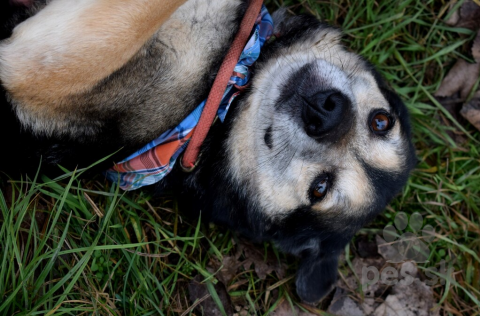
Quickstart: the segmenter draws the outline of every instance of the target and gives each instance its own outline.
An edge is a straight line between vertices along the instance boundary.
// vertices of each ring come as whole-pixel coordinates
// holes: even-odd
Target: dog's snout
[[[301,96],[304,102],[302,112],[302,118],[305,130],[310,137],[324,140],[328,139],[333,140],[337,140],[348,132],[352,125],[351,102],[347,96],[337,90],[328,90],[315,93],[308,97]]]

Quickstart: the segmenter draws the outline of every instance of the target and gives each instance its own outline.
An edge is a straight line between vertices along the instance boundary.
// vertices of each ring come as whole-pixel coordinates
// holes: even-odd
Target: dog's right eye
[[[329,176],[325,175],[315,180],[317,181],[313,184],[311,194],[313,199],[317,202],[323,199],[326,195],[328,191],[330,185],[329,182]]]

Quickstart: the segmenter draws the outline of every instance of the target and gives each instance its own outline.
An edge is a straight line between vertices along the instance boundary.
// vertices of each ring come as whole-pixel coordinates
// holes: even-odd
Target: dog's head
[[[255,70],[255,77],[249,92],[239,103],[230,120],[226,138],[207,164],[213,167],[201,167],[198,175],[190,177],[195,186],[217,188],[205,195],[209,199],[216,198],[211,207],[214,211],[213,219],[241,229],[248,235],[262,239],[273,239],[283,250],[303,257],[297,280],[297,290],[301,298],[310,302],[316,301],[328,292],[335,280],[338,255],[358,229],[382,210],[406,182],[409,174],[415,163],[414,149],[410,140],[410,127],[407,109],[395,93],[389,90],[375,70],[359,56],[346,50],[340,43],[341,32],[336,29],[321,23],[312,17],[302,16],[287,18],[282,12],[275,14],[276,32],[281,36],[265,48]]]

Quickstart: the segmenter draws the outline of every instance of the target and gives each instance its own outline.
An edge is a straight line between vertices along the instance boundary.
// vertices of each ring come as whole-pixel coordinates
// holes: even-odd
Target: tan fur
[[[340,167],[336,176],[336,182],[333,190],[328,194],[324,200],[312,206],[312,209],[321,212],[327,212],[332,209],[338,210],[340,209],[343,213],[350,214],[354,216],[359,214],[354,214],[357,210],[361,209],[371,201],[373,194],[372,187],[364,170],[360,164],[354,156],[342,157]]]
[[[69,103],[61,101],[66,97],[84,92],[90,89],[100,81],[124,65],[144,44],[185,0],[54,0],[44,9],[20,25],[15,29],[11,38],[0,45],[0,79],[13,99],[27,107],[27,111],[42,112],[42,116],[54,115],[55,108]]]
[[[373,109],[380,108],[384,108],[389,109],[388,103],[379,90],[372,75],[368,72],[358,70],[356,78],[352,86],[356,96],[357,102],[363,106],[359,107],[359,116],[363,118],[363,124],[357,124],[356,130],[358,135],[355,143],[355,147],[367,163],[379,169],[391,171],[400,171],[402,163],[402,151],[404,139],[401,137],[399,124],[396,124],[389,134],[387,141],[380,138],[372,139],[367,134],[363,132],[369,112]]]

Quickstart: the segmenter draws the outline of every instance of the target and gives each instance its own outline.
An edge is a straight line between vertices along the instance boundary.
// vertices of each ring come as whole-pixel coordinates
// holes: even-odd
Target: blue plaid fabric
[[[149,143],[105,172],[106,177],[113,182],[118,183],[123,190],[133,190],[144,186],[153,184],[164,178],[172,169],[177,159],[185,149],[196,125],[197,125],[206,102],[206,99],[176,127],[165,132]],[[250,68],[259,57],[261,48],[265,42],[273,34],[273,20],[264,5],[255,23],[254,30],[242,53],[230,79],[217,113],[219,119],[223,122],[230,106],[235,97],[239,95],[249,82],[251,75]]]

